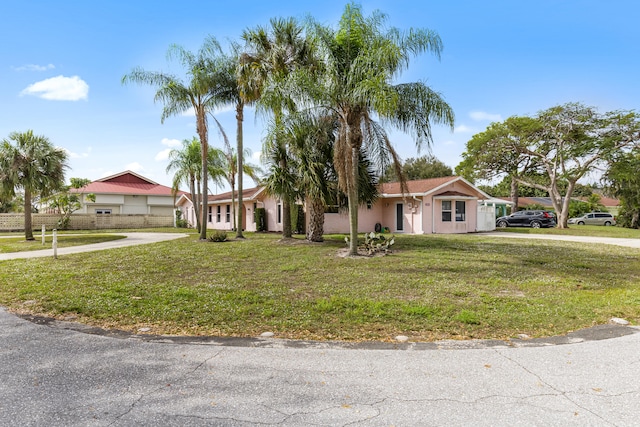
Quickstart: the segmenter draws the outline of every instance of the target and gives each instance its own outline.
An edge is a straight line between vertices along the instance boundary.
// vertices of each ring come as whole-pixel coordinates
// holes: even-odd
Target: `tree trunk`
[[[31,213],[32,208],[31,191],[25,187],[24,192],[24,216],[25,238],[27,241],[31,241],[35,240],[33,235],[32,216],[32,211]]]
[[[283,232],[283,238],[292,238],[291,215],[291,201],[289,195],[283,195],[282,200],[282,210]]]
[[[349,255],[358,255],[358,241],[358,188],[359,166],[359,148],[352,146],[351,151],[351,177],[350,182],[347,183],[348,187],[348,205],[350,230]]]
[[[202,180],[201,184],[202,188],[202,201],[201,206],[202,226],[200,232],[200,240],[207,240],[208,208],[208,138],[205,120],[206,120],[206,112],[203,110],[196,109],[197,119],[197,132],[200,138],[202,155]]]
[[[243,199],[243,167],[244,169],[243,160],[243,102],[238,102],[236,109],[237,131],[237,160],[238,182],[238,208],[236,228],[236,238],[244,238],[243,231],[244,214]]]
[[[323,242],[324,209],[324,204],[321,198],[307,196],[307,211],[309,216],[309,220],[307,232],[307,240],[311,242]]]
[[[195,185],[195,179],[190,179],[190,192],[192,200],[192,204],[194,209],[195,215],[196,225],[196,229],[200,234],[201,226],[199,214],[199,203],[197,199],[197,197]]]
[[[510,197],[513,204],[512,213],[517,211],[518,209],[519,197],[518,185],[517,176],[513,174],[512,174],[511,178]]]

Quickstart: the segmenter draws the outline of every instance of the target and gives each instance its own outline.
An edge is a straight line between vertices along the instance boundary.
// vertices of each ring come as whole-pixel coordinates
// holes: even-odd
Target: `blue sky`
[[[69,177],[96,179],[129,169],[168,186],[172,178],[166,174],[166,151],[179,141],[196,135],[193,116],[172,117],[160,124],[161,104],[154,104],[152,87],[120,84],[122,76],[138,66],[151,71],[181,72],[179,65],[166,59],[167,48],[174,43],[196,52],[207,35],[214,35],[222,44],[238,39],[244,28],[266,25],[271,17],[312,17],[325,24],[336,25],[344,9],[345,1],[247,1],[225,2],[201,0],[163,1],[97,0],[59,1],[0,1],[0,41],[0,138],[6,138],[11,132],[31,129],[71,153]],[[439,33],[445,46],[440,61],[427,54],[416,59],[398,81],[424,81],[443,95],[456,114],[456,131],[435,126],[432,153],[451,167],[456,167],[467,142],[474,133],[483,131],[491,121],[499,121],[513,115],[528,115],[565,102],[580,102],[597,107],[601,112],[622,109],[636,109],[640,98],[639,70],[640,3],[635,0],[599,1],[584,0],[486,1],[377,0],[360,2],[366,15],[377,9],[389,15],[388,25],[404,29],[411,27],[429,28]],[[245,113],[245,146],[259,154],[265,127],[251,109]],[[403,159],[429,153],[424,148],[419,154],[411,137],[392,131],[393,142]],[[233,111],[221,111],[216,114],[231,140],[235,140],[235,120]],[[222,141],[212,127],[209,143],[220,146]]]

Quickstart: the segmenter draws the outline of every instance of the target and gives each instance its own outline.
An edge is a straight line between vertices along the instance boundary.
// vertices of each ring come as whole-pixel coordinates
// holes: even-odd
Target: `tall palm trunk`
[[[358,241],[358,188],[359,166],[359,156],[360,154],[358,146],[351,145],[351,175],[350,182],[347,183],[348,187],[348,205],[350,229],[349,255],[358,255]]]
[[[238,182],[238,207],[236,231],[236,238],[244,238],[243,233],[244,210],[243,203],[243,171],[244,167],[243,162],[243,102],[238,102],[236,106],[237,134],[237,160]]]
[[[324,230],[323,231],[324,219],[324,203],[322,198],[317,197],[307,196],[306,200],[307,202],[307,211],[309,218],[309,222],[307,230],[307,240],[313,242],[322,242]]]
[[[206,111],[202,110],[200,111],[196,111],[197,119],[197,132],[201,141],[202,159],[202,180],[201,184],[202,190],[202,195],[201,214],[202,218],[200,234],[200,240],[207,240],[208,208],[208,140],[207,129],[205,121],[206,115]]]
[[[190,193],[192,200],[193,205],[195,214],[196,225],[196,229],[200,234],[201,229],[201,225],[199,211],[199,207],[200,205],[196,191],[195,182],[195,178],[191,177],[190,180]]]
[[[24,188],[24,219],[25,235],[25,239],[29,241],[35,240],[33,235],[32,216],[32,197],[31,192],[28,188]]]
[[[291,213],[291,207],[292,201],[290,195],[285,192],[282,197],[282,210],[283,232],[283,238],[292,238]],[[283,157],[280,161],[280,165],[283,171],[287,171],[288,165],[286,157]]]

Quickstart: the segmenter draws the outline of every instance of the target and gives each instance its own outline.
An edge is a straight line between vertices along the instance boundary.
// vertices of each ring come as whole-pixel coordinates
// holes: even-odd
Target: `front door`
[[[397,204],[396,205],[396,231],[403,231],[404,218],[404,214],[403,203],[399,203]]]

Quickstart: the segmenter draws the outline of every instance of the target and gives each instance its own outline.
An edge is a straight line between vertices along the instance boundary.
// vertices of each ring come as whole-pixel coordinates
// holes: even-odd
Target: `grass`
[[[507,338],[523,334],[546,337],[606,322],[612,317],[623,317],[634,323],[640,322],[640,250],[611,246],[549,241],[526,241],[471,235],[397,236],[393,255],[358,259],[337,257],[338,251],[344,247],[343,236],[328,236],[324,244],[309,244],[300,239],[280,241],[279,235],[246,233],[248,238],[219,243],[199,242],[196,235],[169,242],[46,259],[0,261],[0,303],[17,312],[29,312],[61,318],[72,315],[87,324],[134,331],[147,326],[156,334],[255,336],[268,330],[283,338],[331,340],[389,340],[402,333],[417,342],[440,339]]]
[[[0,253],[22,252],[49,249],[52,247],[52,235],[45,234],[45,245],[43,245],[41,235],[33,235],[37,239],[32,241],[27,241],[23,237],[4,237],[0,238]],[[69,235],[60,234],[57,238],[59,248],[99,243],[121,239],[125,237],[119,235],[97,234]]]

